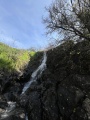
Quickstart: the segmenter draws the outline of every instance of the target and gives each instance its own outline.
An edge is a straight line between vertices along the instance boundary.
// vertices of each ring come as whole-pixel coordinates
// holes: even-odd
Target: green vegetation
[[[35,55],[35,52],[33,51],[22,50],[14,48],[9,47],[9,46],[2,43],[0,43],[0,70],[9,71],[10,72],[15,70],[18,71],[24,67],[30,60],[30,56],[31,57]]]

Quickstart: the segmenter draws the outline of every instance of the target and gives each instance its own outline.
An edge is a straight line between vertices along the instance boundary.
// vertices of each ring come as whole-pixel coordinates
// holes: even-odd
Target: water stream
[[[46,52],[44,52],[43,58],[42,62],[38,68],[32,73],[30,81],[25,84],[22,91],[21,95],[25,93],[26,92],[29,87],[30,89],[30,85],[38,79],[36,78],[39,78],[44,70],[45,70],[46,66],[46,61],[47,59]],[[7,118],[8,117],[13,114],[13,110],[14,111],[16,106],[16,102],[14,102],[8,101],[10,102],[6,102],[8,103],[8,107],[6,109],[4,113],[2,113],[0,117],[1,117],[1,119]],[[28,120],[28,117],[26,112],[25,120]]]
[[[28,120],[28,116],[26,112],[25,119],[26,120]]]
[[[22,91],[22,94],[21,95],[25,93],[25,91],[29,88],[31,84],[37,80],[37,78],[39,78],[46,67],[46,61],[47,59],[46,52],[44,52],[43,59],[41,65],[32,73],[30,81],[26,83]]]

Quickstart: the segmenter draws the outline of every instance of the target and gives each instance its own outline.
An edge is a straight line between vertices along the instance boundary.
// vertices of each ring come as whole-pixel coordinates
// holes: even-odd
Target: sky
[[[45,26],[42,22],[42,17],[48,16],[47,15],[47,13],[45,9],[46,5],[48,7],[52,2],[53,0],[19,0],[0,0],[0,42],[3,42],[13,47],[24,49],[28,49],[34,47],[38,49],[39,48],[43,48],[47,46],[49,40],[50,39],[46,37],[45,32],[46,31]]]

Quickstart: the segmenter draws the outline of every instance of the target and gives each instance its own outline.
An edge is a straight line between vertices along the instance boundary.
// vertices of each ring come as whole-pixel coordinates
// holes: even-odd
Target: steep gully
[[[44,71],[46,67],[46,63],[47,57],[46,52],[44,52],[43,57],[42,63],[40,65],[32,74],[30,79],[31,80],[27,82],[24,86],[22,90],[22,92],[20,96],[22,96],[24,93],[25,95],[25,93],[28,89],[29,87],[30,89],[30,85],[34,82],[36,82],[37,78],[41,78],[39,77],[41,76],[43,71]],[[6,107],[6,111],[5,109],[4,113],[1,114],[0,119],[2,119],[2,120],[8,117],[13,114],[15,108],[17,103],[15,102],[8,101],[8,103],[7,101],[8,107]],[[26,112],[25,115],[25,120],[28,120],[28,116]]]

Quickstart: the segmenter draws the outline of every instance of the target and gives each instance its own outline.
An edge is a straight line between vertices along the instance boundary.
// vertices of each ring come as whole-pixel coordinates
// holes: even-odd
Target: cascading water
[[[11,115],[16,106],[16,102],[14,102],[8,101],[10,102],[6,102],[8,103],[8,107],[6,108],[5,112],[1,114],[1,119],[7,118],[10,114]]]
[[[37,80],[37,78],[41,76],[42,73],[46,67],[46,61],[47,59],[46,52],[44,52],[43,59],[41,65],[32,73],[30,81],[26,83],[22,91],[22,94],[21,95],[25,93],[25,92],[30,86],[33,82]],[[38,75],[38,73],[39,73],[39,74]]]
[[[28,120],[28,115],[26,113],[25,118],[25,120]]]
[[[32,73],[30,81],[26,83],[22,91],[21,95],[25,93],[26,91],[30,86],[33,82],[37,80],[37,78],[39,78],[44,70],[45,70],[46,66],[46,61],[47,59],[46,52],[44,52],[43,59],[41,65]],[[14,102],[8,101],[10,102],[6,102],[8,103],[8,107],[6,108],[5,112],[1,114],[0,119],[3,119],[8,117],[13,114],[13,112],[16,106],[16,102]],[[28,117],[26,112],[25,120],[28,120]]]

